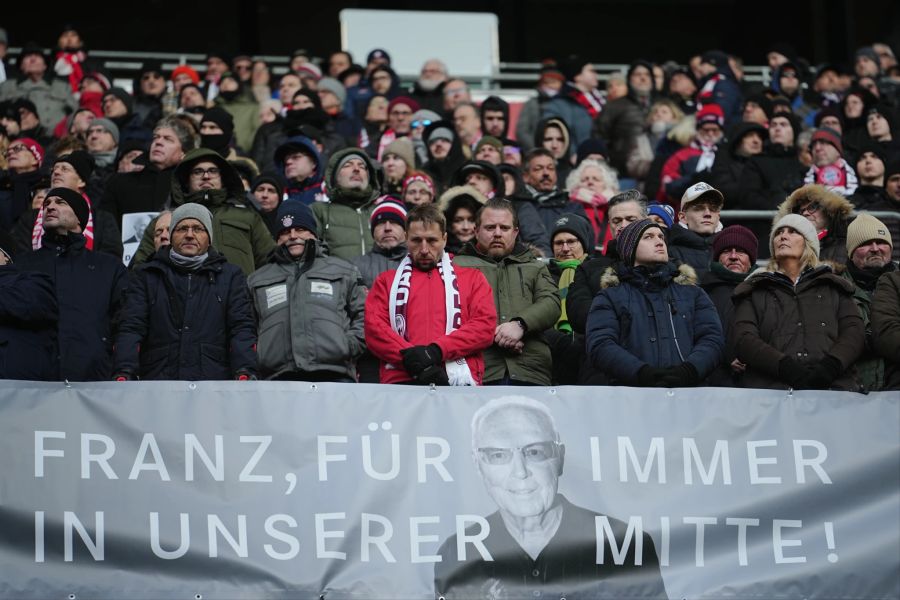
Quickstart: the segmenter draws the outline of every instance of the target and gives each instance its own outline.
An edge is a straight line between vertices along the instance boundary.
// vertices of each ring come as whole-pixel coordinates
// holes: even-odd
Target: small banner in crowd
[[[459,388],[258,382],[44,384],[0,381],[0,553],[0,598],[180,599],[403,598],[574,598],[895,599],[900,597],[900,395],[722,389],[538,388]]]

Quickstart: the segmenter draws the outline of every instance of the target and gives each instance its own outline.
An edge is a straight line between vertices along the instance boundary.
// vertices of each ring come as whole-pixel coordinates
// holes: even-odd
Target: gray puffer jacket
[[[282,246],[273,252],[270,263],[254,273],[247,279],[259,325],[258,357],[260,376],[271,379],[290,372],[333,372],[338,377],[356,378],[356,360],[365,349],[364,334],[365,290],[358,269],[345,260],[327,256],[322,246],[310,240],[303,255],[295,261]]]
[[[361,256],[354,257],[351,261],[359,270],[361,274],[363,282],[367,288],[371,288],[377,276],[383,272],[393,269],[397,269],[400,263],[408,252],[405,243],[389,249],[383,249],[374,244],[371,251]]]

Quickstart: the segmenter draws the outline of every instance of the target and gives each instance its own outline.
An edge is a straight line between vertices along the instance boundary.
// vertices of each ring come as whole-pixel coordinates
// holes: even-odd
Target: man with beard
[[[365,320],[366,342],[372,353],[382,361],[380,383],[406,383],[462,386],[481,385],[485,371],[482,350],[491,345],[496,315],[491,289],[483,274],[476,269],[462,267],[451,262],[449,254],[444,251],[447,238],[445,217],[435,205],[427,204],[415,208],[408,213],[406,241],[409,253],[396,270],[386,271],[378,276],[366,301]],[[444,310],[440,310],[440,299],[444,299]]]
[[[890,260],[893,248],[891,233],[882,221],[866,213],[860,213],[847,228],[846,250],[849,258],[842,276],[855,284],[853,297],[866,329],[866,348],[856,363],[856,369],[866,392],[884,389],[885,379],[885,361],[873,351],[871,313],[873,298],[876,293],[876,284],[880,276],[898,271],[898,264]]]
[[[448,79],[448,73],[446,65],[438,59],[429,59],[423,65],[418,79],[414,85],[410,94],[419,107],[441,113],[443,109],[443,88]]]
[[[495,198],[488,201],[476,214],[476,240],[465,245],[454,259],[454,264],[463,267],[474,267],[484,274],[494,295],[494,302],[499,309],[493,339],[494,343],[485,352],[485,383],[493,385],[550,385],[552,364],[550,349],[542,333],[554,324],[560,316],[560,300],[557,287],[546,266],[525,246],[518,242],[519,226],[516,210],[510,201]]]

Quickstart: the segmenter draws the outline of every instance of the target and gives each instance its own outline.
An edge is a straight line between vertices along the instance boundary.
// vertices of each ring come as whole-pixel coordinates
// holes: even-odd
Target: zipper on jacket
[[[358,215],[358,223],[360,232],[361,246],[361,252],[364,256],[366,253],[365,232],[361,218],[362,214],[362,207],[357,207],[356,211]]]

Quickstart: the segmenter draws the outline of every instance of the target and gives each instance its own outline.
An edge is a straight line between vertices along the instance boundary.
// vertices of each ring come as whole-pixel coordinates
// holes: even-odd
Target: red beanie
[[[42,146],[38,142],[31,138],[19,138],[13,141],[22,143],[33,155],[37,161],[39,167],[42,165],[45,152]]]
[[[412,112],[417,112],[420,108],[419,104],[411,98],[406,96],[400,96],[390,101],[388,108],[388,114],[395,105],[402,104],[408,106]]]

